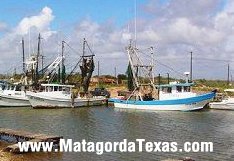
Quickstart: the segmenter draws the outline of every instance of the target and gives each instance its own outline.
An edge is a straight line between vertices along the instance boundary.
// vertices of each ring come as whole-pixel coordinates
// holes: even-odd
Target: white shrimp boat
[[[72,93],[72,88],[75,86],[70,85],[50,84],[43,84],[40,86],[44,87],[43,91],[39,92],[27,92],[27,96],[32,107],[35,108],[68,108],[75,107],[94,106],[102,105],[105,103],[106,99],[105,97],[90,97],[92,98],[84,97],[79,97],[79,96],[75,98]]]
[[[23,86],[19,85],[11,84],[7,84],[4,89],[0,92],[0,107],[26,107],[31,106],[24,90],[23,91]]]
[[[112,98],[108,100],[108,101],[113,103],[116,108],[134,109],[147,110],[153,110],[188,111],[198,110],[203,108],[206,105],[214,98],[216,91],[213,91],[209,93],[198,95],[195,93],[191,92],[191,87],[194,83],[189,83],[188,78],[189,74],[187,71],[185,74],[187,77],[186,83],[181,83],[175,82],[163,85],[155,85],[154,83],[153,70],[153,63],[150,65],[144,65],[142,60],[139,57],[139,49],[135,48],[130,44],[127,49],[128,53],[130,67],[132,72],[133,82],[135,88],[130,96],[125,100],[117,98]],[[143,84],[139,82],[143,79],[139,75],[141,69],[142,69],[141,73],[145,72],[145,76],[148,76],[149,82],[148,84]],[[148,91],[146,90],[148,87]],[[151,53],[152,55],[152,50]],[[160,84],[160,80],[159,83]]]
[[[227,93],[227,97],[223,98],[220,102],[212,102],[209,104],[211,109],[227,110],[234,110],[234,98],[229,96],[228,95]],[[234,89],[227,89],[223,91],[227,92],[225,93],[231,92],[229,93],[234,93]]]

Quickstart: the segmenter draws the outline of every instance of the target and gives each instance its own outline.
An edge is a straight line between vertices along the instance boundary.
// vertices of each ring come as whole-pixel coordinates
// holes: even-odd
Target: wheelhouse
[[[67,85],[53,84],[44,84],[40,85],[43,87],[43,92],[60,92],[67,93],[67,94],[71,93],[71,91],[74,86],[72,85]]]
[[[157,85],[156,88],[161,92],[159,93],[165,94],[174,93],[178,93],[191,92],[191,86],[195,85],[193,84],[195,83],[182,83],[172,82],[169,84]]]

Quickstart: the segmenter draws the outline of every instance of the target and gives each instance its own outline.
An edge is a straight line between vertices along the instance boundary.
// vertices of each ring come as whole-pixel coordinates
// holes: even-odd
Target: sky
[[[41,33],[42,38],[42,54],[46,57],[45,62],[48,63],[54,60],[61,52],[61,41],[66,41],[73,49],[67,46],[65,47],[65,51],[67,70],[71,70],[79,59],[82,52],[82,42],[85,37],[95,54],[95,63],[100,62],[100,73],[114,75],[115,67],[118,73],[125,73],[127,68],[128,60],[125,48],[129,43],[129,39],[135,39],[135,19],[136,21],[136,43],[139,49],[146,53],[148,48],[154,46],[154,51],[155,67],[154,71],[155,75],[160,73],[163,77],[167,72],[173,77],[182,77],[183,73],[190,70],[190,52],[193,51],[193,77],[197,79],[199,78],[212,79],[227,79],[227,66],[230,65],[231,75],[234,74],[234,1],[230,0],[125,0],[20,0],[2,0],[0,8],[0,73],[12,73],[16,67],[17,72],[22,72],[22,60],[21,39],[24,38],[26,51],[27,56],[36,51],[38,33]],[[135,12],[135,4],[136,6],[136,15]]]

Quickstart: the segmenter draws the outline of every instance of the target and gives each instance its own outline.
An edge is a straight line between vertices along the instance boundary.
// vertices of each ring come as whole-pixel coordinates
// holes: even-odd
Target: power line
[[[194,57],[194,59],[201,60],[215,61],[229,62],[234,62],[233,60],[217,59],[208,58]]]

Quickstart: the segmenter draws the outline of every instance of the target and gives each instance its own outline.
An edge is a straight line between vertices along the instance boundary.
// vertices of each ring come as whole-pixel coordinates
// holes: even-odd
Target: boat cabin
[[[5,96],[9,96],[24,97],[25,95],[25,86],[24,86],[20,84],[13,84],[6,82],[6,83],[3,87],[2,85],[2,90],[1,94]]]
[[[43,92],[60,92],[68,94],[70,94],[72,89],[74,86],[72,85],[68,85],[54,84],[41,84],[41,85],[43,88]]]
[[[183,83],[173,82],[168,83],[170,84],[157,85],[156,87],[159,91],[159,99],[162,100],[166,100],[176,98],[185,98],[193,96],[197,95],[196,94],[191,92],[191,86],[195,84],[193,83]]]

